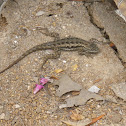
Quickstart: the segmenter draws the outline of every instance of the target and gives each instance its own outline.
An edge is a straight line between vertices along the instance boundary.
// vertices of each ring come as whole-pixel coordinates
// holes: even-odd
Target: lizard
[[[78,51],[79,56],[80,55],[91,56],[93,54],[97,54],[101,51],[100,50],[97,45],[93,42],[87,41],[80,38],[72,37],[68,37],[61,39],[52,41],[52,42],[43,43],[35,46],[31,48],[25,52],[18,58],[7,67],[1,71],[0,70],[0,74],[4,72],[9,69],[20,61],[28,55],[34,52],[41,50],[45,50],[49,49],[54,50],[54,54],[50,54],[45,57],[42,65],[43,68],[43,66],[49,58],[50,59],[56,59],[60,57],[61,53],[61,51]]]

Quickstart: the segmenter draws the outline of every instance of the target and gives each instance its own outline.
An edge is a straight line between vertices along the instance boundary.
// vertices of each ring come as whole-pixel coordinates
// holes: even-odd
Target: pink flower
[[[44,88],[43,84],[44,85],[48,82],[52,82],[52,80],[48,77],[44,77],[46,78],[40,78],[40,85],[38,84],[37,83],[33,93],[35,94],[43,88]]]
[[[36,86],[34,90],[34,94],[35,94],[43,88],[45,87],[42,85],[36,84]]]
[[[44,78],[40,78],[40,83],[43,85],[47,83],[50,79]]]

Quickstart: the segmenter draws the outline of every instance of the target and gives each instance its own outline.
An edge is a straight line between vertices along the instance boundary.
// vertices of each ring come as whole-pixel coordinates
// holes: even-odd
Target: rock
[[[114,0],[117,6],[118,6],[118,10],[115,11],[118,11],[119,16],[121,16],[126,22],[126,1],[122,0],[121,1],[115,0]]]
[[[110,102],[117,103],[116,99],[112,96],[108,95],[106,95],[105,98],[105,100]]]
[[[126,82],[121,82],[123,83],[116,84],[112,84],[112,88],[111,86],[112,89],[118,97],[122,98],[125,102],[126,100]]]
[[[126,41],[125,43],[126,37],[126,22],[113,11],[112,10],[110,14],[110,11],[111,7],[109,3],[104,3],[104,4],[96,2],[96,4],[95,2],[91,8],[92,15],[91,13],[92,17],[93,15],[93,20],[96,25],[101,28],[104,28],[105,29],[107,34],[109,35],[110,41],[112,41],[115,45],[116,46],[120,56],[123,61],[126,62]]]

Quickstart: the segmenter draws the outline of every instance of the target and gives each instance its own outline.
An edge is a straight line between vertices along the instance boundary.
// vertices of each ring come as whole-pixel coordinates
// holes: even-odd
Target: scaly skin
[[[72,38],[67,38],[61,39],[51,42],[45,43],[38,45],[35,46],[28,50],[23,54],[16,60],[11,64],[0,72],[0,74],[4,72],[16,64],[28,55],[34,52],[41,50],[45,50],[50,49],[55,51],[55,53],[53,54],[49,54],[51,55],[46,56],[46,58],[45,58],[43,63],[42,66],[45,64],[48,59],[55,59],[60,57],[61,51],[78,51],[78,54],[83,55],[90,56],[90,55],[99,53],[100,51],[96,44],[92,43],[94,42],[89,42],[82,39],[73,37],[74,38],[70,37]]]

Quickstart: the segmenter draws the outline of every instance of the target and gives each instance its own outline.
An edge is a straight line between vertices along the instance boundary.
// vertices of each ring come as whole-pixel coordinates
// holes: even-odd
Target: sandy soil
[[[89,58],[85,56],[81,56],[76,52],[62,52],[60,59],[54,59],[50,60],[45,64],[43,69],[40,68],[43,61],[44,56],[48,54],[51,51],[39,51],[31,54],[14,66],[0,75],[0,126],[67,126],[61,120],[69,120],[74,122],[77,120],[72,120],[71,117],[73,111],[77,111],[83,116],[83,120],[87,119],[91,120],[101,115],[106,114],[103,118],[91,126],[125,126],[126,122],[126,104],[123,99],[117,97],[111,88],[112,83],[118,84],[126,81],[126,73],[125,68],[126,54],[125,56],[126,48],[125,36],[126,30],[126,23],[119,17],[115,14],[114,9],[111,10],[112,6],[108,3],[104,3],[84,4],[81,2],[76,2],[64,0],[14,0],[16,1],[9,0],[2,12],[2,17],[0,20],[0,70],[5,68],[27,50],[36,45],[54,40],[54,38],[43,34],[42,31],[36,28],[48,29],[49,32],[58,33],[61,38],[73,36],[89,41],[93,38],[104,42],[109,40],[113,42],[117,48],[118,54],[108,45],[98,44],[101,51],[100,53],[92,58]],[[53,76],[60,78],[61,74],[66,74],[70,76],[72,80],[81,85],[86,89],[87,89],[94,85],[100,88],[100,92],[98,94],[104,97],[110,96],[117,100],[116,104],[112,99],[108,102],[102,101],[97,102],[91,99],[85,105],[69,108],[62,109],[58,108],[63,101],[63,99],[56,96],[56,88],[53,84],[57,81],[55,78],[53,83],[48,85],[49,92],[45,89],[42,90],[35,95],[33,93],[34,88],[40,76]],[[58,69],[62,69],[64,71],[60,73],[54,72]],[[77,65],[77,70],[72,68]]]

